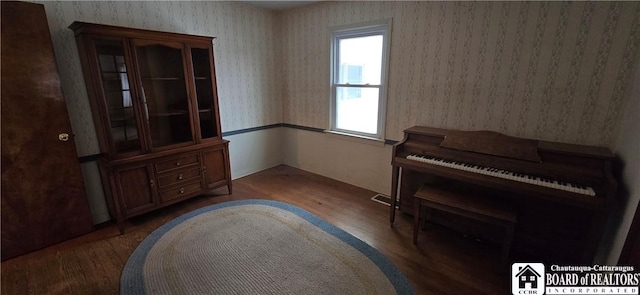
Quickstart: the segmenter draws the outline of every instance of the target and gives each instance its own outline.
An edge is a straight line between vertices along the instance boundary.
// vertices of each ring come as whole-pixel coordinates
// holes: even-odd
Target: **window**
[[[352,26],[335,28],[332,32],[331,48],[331,131],[382,139],[384,131],[384,123],[386,104],[386,80],[388,63],[390,20],[385,20]]]
[[[346,80],[348,84],[362,84],[362,75],[363,65],[356,65],[342,64],[340,70],[340,75]],[[343,89],[344,93],[341,94],[346,98],[361,98],[361,89],[352,87],[352,88]]]

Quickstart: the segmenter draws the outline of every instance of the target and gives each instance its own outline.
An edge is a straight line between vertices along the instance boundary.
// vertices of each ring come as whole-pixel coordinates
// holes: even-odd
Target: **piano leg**
[[[600,239],[604,230],[606,219],[606,213],[605,209],[600,209],[595,212],[593,218],[591,219],[591,223],[588,234],[585,248],[583,252],[581,262],[586,265],[593,263],[599,245]]]
[[[397,191],[398,187],[399,169],[401,169],[397,166],[393,166],[392,175],[392,184],[391,193],[390,220],[390,224],[392,228],[395,220],[395,216],[397,203]]]
[[[414,215],[413,236],[413,245],[417,245],[418,236],[420,225],[421,216],[422,210],[422,201],[423,200],[415,198],[417,199],[414,199]]]

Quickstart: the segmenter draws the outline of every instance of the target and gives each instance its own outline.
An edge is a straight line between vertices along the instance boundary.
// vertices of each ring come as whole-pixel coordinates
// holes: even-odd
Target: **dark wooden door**
[[[40,4],[2,1],[1,6],[1,158],[1,252],[2,260],[26,253],[91,231],[93,227],[87,198],[65,102],[63,98],[44,7]]]

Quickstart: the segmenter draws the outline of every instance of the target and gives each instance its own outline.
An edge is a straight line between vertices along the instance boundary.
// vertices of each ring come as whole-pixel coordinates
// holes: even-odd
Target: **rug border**
[[[411,284],[402,272],[385,256],[376,249],[356,237],[341,229],[331,224],[319,217],[303,209],[288,203],[270,200],[253,199],[230,201],[208,206],[192,211],[174,219],[163,225],[155,230],[141,242],[131,255],[128,260],[123,269],[120,282],[120,294],[146,294],[145,286],[136,286],[135,282],[139,282],[144,281],[143,272],[144,263],[147,255],[153,246],[165,233],[186,220],[201,214],[216,210],[234,206],[249,205],[260,205],[269,206],[285,210],[295,214],[313,224],[323,230],[353,247],[366,256],[379,267],[395,288],[397,294],[415,294]]]

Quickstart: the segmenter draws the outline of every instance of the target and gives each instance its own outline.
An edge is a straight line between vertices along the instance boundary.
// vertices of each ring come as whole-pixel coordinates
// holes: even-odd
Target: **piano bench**
[[[439,188],[425,184],[418,190],[414,196],[414,214],[413,243],[417,245],[418,234],[423,208],[430,208],[450,213],[494,225],[503,227],[505,232],[503,242],[501,255],[499,269],[503,269],[507,266],[511,243],[513,238],[515,227],[517,223],[517,211],[511,206],[482,197]]]

